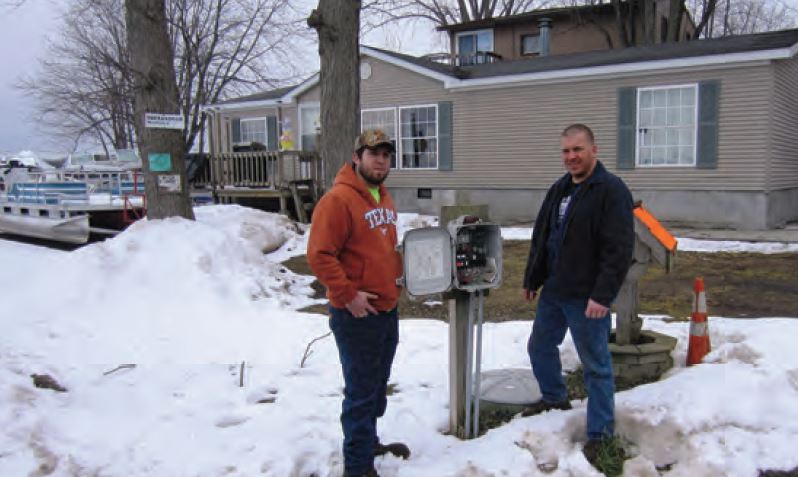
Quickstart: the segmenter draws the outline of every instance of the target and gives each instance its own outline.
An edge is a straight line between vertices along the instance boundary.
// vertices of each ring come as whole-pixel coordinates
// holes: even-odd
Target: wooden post
[[[465,387],[466,342],[469,306],[469,293],[457,290],[443,294],[448,303],[449,315],[449,377],[450,399],[450,433],[461,438],[466,438],[464,424],[466,391]],[[445,228],[450,221],[462,215],[475,215],[486,221],[489,220],[489,210],[487,205],[457,205],[441,207],[440,220],[440,225]]]
[[[650,264],[645,262],[643,263],[633,263],[629,270],[616,299],[616,314],[617,312],[615,342],[619,345],[638,344],[642,325],[642,321],[637,314],[639,309],[639,297],[638,282]]]

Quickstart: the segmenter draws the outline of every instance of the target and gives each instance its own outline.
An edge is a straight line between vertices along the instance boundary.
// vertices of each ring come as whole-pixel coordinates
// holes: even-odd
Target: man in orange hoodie
[[[314,210],[307,252],[307,257],[312,271],[326,288],[330,306],[330,327],[334,334],[339,353],[345,384],[341,418],[344,436],[343,450],[345,469],[344,477],[378,477],[374,464],[374,457],[389,452],[403,458],[409,457],[410,452],[406,445],[399,443],[381,445],[376,430],[376,419],[384,414],[387,403],[386,393],[389,376],[398,341],[398,322],[397,305],[400,289],[395,282],[402,274],[401,258],[397,251],[396,210],[392,199],[383,183],[389,173],[395,148],[391,140],[382,130],[366,130],[356,138],[352,160],[339,170],[334,185],[321,199]]]

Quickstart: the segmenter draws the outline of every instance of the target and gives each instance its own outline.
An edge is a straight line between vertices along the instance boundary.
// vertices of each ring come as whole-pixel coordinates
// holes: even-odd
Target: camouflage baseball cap
[[[360,135],[356,137],[354,146],[355,152],[363,148],[375,149],[379,147],[386,147],[395,153],[395,147],[390,137],[381,129],[368,129],[363,131]]]

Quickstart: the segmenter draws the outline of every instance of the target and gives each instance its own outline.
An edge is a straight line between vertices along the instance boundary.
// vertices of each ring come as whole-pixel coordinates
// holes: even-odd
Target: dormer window
[[[457,33],[456,38],[456,52],[460,65],[467,65],[483,63],[487,61],[480,61],[481,54],[493,52],[493,29]]]
[[[528,35],[521,35],[521,55],[540,55],[540,35],[534,34],[535,35],[530,34]]]

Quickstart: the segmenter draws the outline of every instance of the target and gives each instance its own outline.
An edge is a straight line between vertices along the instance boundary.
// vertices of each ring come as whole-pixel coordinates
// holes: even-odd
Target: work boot
[[[377,442],[374,449],[374,456],[381,456],[389,453],[399,458],[407,460],[412,452],[410,450],[406,444],[400,442],[396,442],[385,445],[379,442]]]
[[[521,414],[523,417],[527,417],[545,412],[556,409],[559,410],[569,410],[573,408],[568,400],[554,403],[547,402],[541,399],[541,400],[534,403],[523,410]]]
[[[353,474],[345,471],[342,477],[380,477],[375,468],[371,468],[371,469],[366,472],[367,473],[359,474]]]

